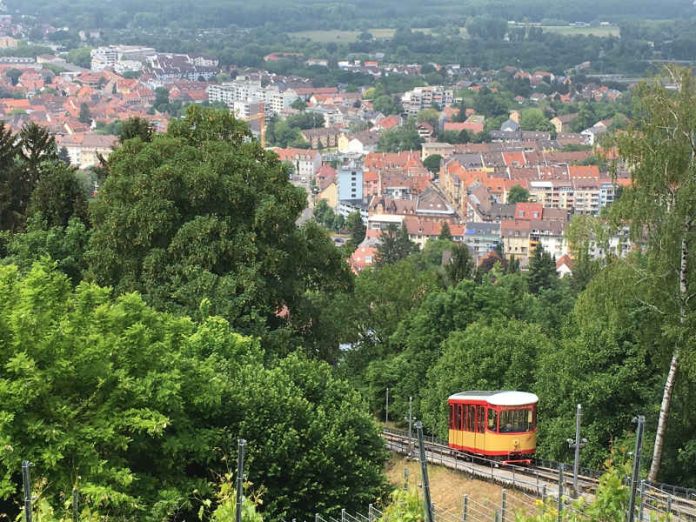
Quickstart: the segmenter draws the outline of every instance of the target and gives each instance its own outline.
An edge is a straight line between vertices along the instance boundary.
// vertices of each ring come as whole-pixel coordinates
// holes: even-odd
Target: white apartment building
[[[96,72],[104,70],[106,68],[114,68],[120,61],[128,62],[133,61],[143,63],[148,57],[157,54],[154,48],[138,46],[116,45],[97,47],[90,52],[91,58],[91,70]]]
[[[616,196],[616,187],[612,180],[608,179],[593,180],[551,180],[547,181],[535,180],[529,182],[529,191],[532,199],[547,208],[557,208],[571,210],[576,213],[583,214],[598,215],[602,208],[612,203]]]
[[[454,104],[454,91],[451,89],[446,89],[442,86],[426,86],[424,87],[417,87],[412,90],[405,93],[401,99],[404,110],[410,115],[415,115],[422,110],[435,105],[441,108]]]
[[[266,112],[270,114],[279,114],[288,109],[298,97],[295,91],[290,89],[282,91],[276,86],[263,87],[260,80],[239,79],[231,82],[207,86],[208,100],[212,102],[220,102],[224,103],[235,111],[239,110],[243,112],[242,105],[235,105],[236,102],[247,103],[264,103]]]

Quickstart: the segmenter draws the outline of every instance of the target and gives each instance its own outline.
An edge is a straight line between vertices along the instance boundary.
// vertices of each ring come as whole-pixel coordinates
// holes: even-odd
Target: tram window
[[[467,422],[466,427],[467,425],[466,431],[473,432],[474,432],[475,418],[475,406],[468,406],[467,409],[467,418],[466,420]]]
[[[459,405],[455,405],[455,416],[454,429],[458,430],[459,428],[460,430],[461,418],[461,406]]]
[[[451,404],[449,406],[449,428],[452,429],[454,428],[454,411],[455,405]]]
[[[465,428],[465,422],[466,406],[464,405],[459,405],[460,414],[460,418],[459,423],[457,427],[458,430],[464,430]]]
[[[485,408],[481,406],[477,406],[477,430],[475,430],[479,433],[483,433],[485,430]]]
[[[534,418],[532,409],[516,409],[514,410],[505,410],[500,413],[500,431],[510,433],[531,431],[534,427]]]
[[[491,431],[496,432],[497,430],[497,418],[496,411],[492,409],[488,409],[488,430]]]

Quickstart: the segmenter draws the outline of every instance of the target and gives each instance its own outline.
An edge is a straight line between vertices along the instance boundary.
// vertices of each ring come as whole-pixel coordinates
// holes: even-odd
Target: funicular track
[[[428,461],[463,473],[473,478],[495,483],[505,488],[512,488],[535,496],[540,499],[553,498],[557,499],[559,495],[569,497],[573,490],[573,479],[571,470],[567,469],[562,473],[557,463],[538,462],[534,465],[524,466],[505,464],[452,449],[445,442],[432,437],[425,437],[424,441],[426,457]],[[645,484],[643,495],[645,516],[652,514],[671,514],[672,520],[681,520],[696,521],[696,491],[672,487],[671,493],[662,485]],[[384,429],[382,433],[387,449],[398,454],[416,456],[417,438],[409,438],[407,431]],[[594,496],[598,483],[598,474],[586,469],[578,477],[578,488],[580,496],[590,499]]]

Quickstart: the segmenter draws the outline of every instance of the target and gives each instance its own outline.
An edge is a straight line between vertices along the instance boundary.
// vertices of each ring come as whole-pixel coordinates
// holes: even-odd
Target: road
[[[297,176],[292,176],[290,180],[292,184],[306,191],[307,197],[307,206],[302,212],[296,223],[299,226],[310,220],[313,216],[314,198],[311,192],[310,187],[308,181],[303,181]]]

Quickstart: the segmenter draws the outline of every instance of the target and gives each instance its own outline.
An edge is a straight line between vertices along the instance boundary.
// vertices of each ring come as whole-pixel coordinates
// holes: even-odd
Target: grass
[[[502,490],[500,486],[483,481],[470,479],[464,474],[445,467],[429,464],[428,472],[431,488],[431,496],[433,504],[439,508],[455,513],[462,513],[463,496],[467,494],[470,500],[480,505],[490,506],[492,511],[494,506],[499,507],[501,502]],[[412,460],[408,460],[401,456],[393,455],[387,465],[386,473],[390,483],[397,487],[404,487],[404,468],[408,469],[409,485],[417,485],[421,483],[420,469],[419,462]],[[508,505],[513,512],[512,506],[531,506],[530,499],[517,492],[509,490],[507,491]],[[511,515],[509,520],[514,519]],[[531,510],[522,510],[527,512]]]
[[[311,31],[305,31],[289,33],[289,36],[299,38],[305,38],[315,42],[324,44],[329,43],[352,43],[357,41],[360,31],[324,30],[313,30]],[[586,36],[609,37],[617,37],[621,34],[618,26],[604,26],[576,27],[567,25],[565,26],[541,26],[545,32],[560,34],[567,36]],[[389,28],[375,28],[368,31],[377,39],[389,39],[393,37],[395,29]],[[432,29],[426,28],[419,28],[413,30],[428,34],[432,33]],[[468,37],[466,30],[463,26],[459,32],[464,39]]]
[[[324,30],[310,30],[312,31],[291,32],[288,36],[298,38],[305,38],[318,43],[352,43],[357,41],[360,31]],[[375,28],[367,31],[372,34],[375,39],[389,39],[393,37],[396,29],[390,28]],[[418,31],[426,33],[430,33],[431,29],[425,28],[420,29],[414,29],[414,31]]]
[[[620,30],[618,26],[595,26],[585,27],[563,26],[541,26],[544,32],[560,34],[566,36],[586,36],[609,37],[620,37]]]

